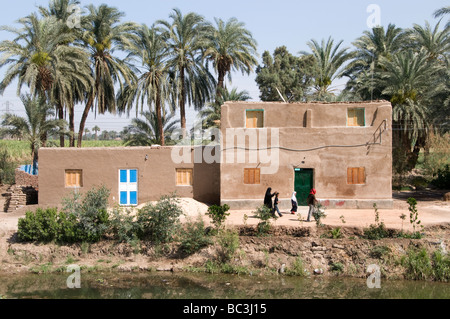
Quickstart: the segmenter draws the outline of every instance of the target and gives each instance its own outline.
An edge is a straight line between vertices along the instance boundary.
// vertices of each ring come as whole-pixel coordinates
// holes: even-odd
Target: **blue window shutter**
[[[121,170],[120,173],[120,182],[123,183],[127,183],[127,170]]]
[[[120,204],[123,205],[127,205],[128,203],[128,192],[120,192]]]
[[[130,205],[137,205],[137,192],[130,192]]]
[[[130,170],[130,183],[136,183],[137,181],[137,170]]]

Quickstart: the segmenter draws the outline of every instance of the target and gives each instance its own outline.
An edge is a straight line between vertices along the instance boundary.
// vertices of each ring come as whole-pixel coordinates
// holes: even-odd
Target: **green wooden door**
[[[295,169],[295,190],[297,193],[296,197],[297,195],[298,205],[301,206],[307,206],[307,198],[310,192],[313,187],[313,169],[297,169],[299,168]]]

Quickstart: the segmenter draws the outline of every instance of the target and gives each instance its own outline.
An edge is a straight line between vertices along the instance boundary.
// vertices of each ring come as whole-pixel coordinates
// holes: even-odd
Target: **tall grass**
[[[29,160],[31,164],[31,151],[29,143],[27,141],[9,140],[0,140],[0,149],[7,149],[11,160],[20,161]],[[86,141],[83,141],[82,148],[95,147],[120,147],[124,145],[123,141],[109,140],[90,140]],[[48,147],[59,147],[59,141],[53,140],[49,140],[47,143]],[[69,148],[69,141],[66,140],[65,146]]]
[[[31,164],[31,149],[29,144],[27,141],[7,140],[0,140],[0,149],[6,149],[8,152],[9,156],[9,160],[14,162],[19,161],[24,162],[22,161],[27,161],[22,164]]]

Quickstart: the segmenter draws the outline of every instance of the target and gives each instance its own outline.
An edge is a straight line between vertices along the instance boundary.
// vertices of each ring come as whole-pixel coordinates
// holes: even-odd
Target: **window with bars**
[[[260,169],[258,168],[245,168],[244,171],[244,184],[251,184],[249,185],[256,184],[260,184]]]
[[[247,110],[246,113],[246,128],[263,128],[264,126],[264,111],[262,110]]]
[[[70,188],[83,187],[82,170],[66,170],[65,173],[65,186],[66,188]]]
[[[360,167],[358,168],[348,168],[347,177],[347,183],[350,185],[362,185],[366,183],[365,169],[364,167]]]
[[[365,109],[363,108],[349,108],[348,111],[347,122],[347,126],[357,126],[364,127],[365,125]]]
[[[193,169],[177,169],[176,172],[176,185],[179,186],[193,186]]]

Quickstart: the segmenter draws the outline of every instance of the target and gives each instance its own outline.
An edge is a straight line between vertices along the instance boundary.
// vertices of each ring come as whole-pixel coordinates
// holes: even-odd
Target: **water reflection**
[[[62,274],[0,276],[0,295],[7,298],[66,299],[215,299],[377,299],[408,299],[412,298],[427,299],[450,299],[450,284],[446,283],[402,281],[382,281],[382,289],[368,289],[365,279],[344,278],[340,277],[330,278],[317,277],[308,278],[273,276],[261,277],[183,273],[168,274],[164,273],[129,273],[125,274],[109,273],[102,273],[92,274],[82,274],[81,283],[81,289],[67,289],[66,282],[68,275]]]

